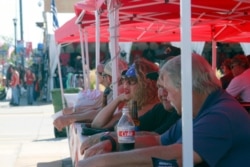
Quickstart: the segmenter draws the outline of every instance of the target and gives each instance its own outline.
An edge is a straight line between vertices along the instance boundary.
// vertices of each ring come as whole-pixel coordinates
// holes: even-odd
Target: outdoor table
[[[84,123],[76,122],[74,123],[72,123],[69,127],[69,135],[68,140],[69,138],[70,156],[71,154],[72,163],[75,164],[80,160],[84,159],[84,154],[82,155],[80,150],[82,143],[92,135],[94,134],[109,131],[106,129],[100,129],[90,128],[89,129],[88,124]],[[86,130],[85,133],[84,132],[83,134],[84,130]]]

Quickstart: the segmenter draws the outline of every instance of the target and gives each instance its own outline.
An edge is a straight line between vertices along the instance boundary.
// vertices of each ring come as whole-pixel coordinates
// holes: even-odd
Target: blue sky
[[[42,14],[43,10],[43,6],[39,6],[37,2],[43,2],[43,0],[22,0],[23,22],[23,37],[25,42],[32,42],[33,48],[36,48],[38,43],[42,43],[43,41],[43,30],[40,28],[36,26],[36,22],[43,22],[43,18]],[[17,40],[20,40],[21,36],[20,35],[20,22],[19,13],[20,15],[19,8],[19,0],[11,0],[3,1],[5,0],[0,0],[0,36],[6,36],[12,38],[14,42],[14,29],[13,18],[17,18]],[[75,15],[74,13],[58,13],[59,26],[61,26]],[[50,20],[49,19],[47,18],[49,22]]]
[[[32,42],[33,44],[33,48],[37,46],[37,43],[39,43],[43,41],[43,33],[42,29],[38,28],[35,23],[37,22],[41,22],[42,20],[42,8],[38,6],[38,1],[40,0],[22,0],[23,12],[23,35],[25,42]],[[6,36],[11,38],[14,39],[14,31],[13,18],[17,18],[17,40],[20,40],[20,31],[19,4],[19,0],[11,0],[5,1],[1,0],[0,3],[0,35],[2,36]]]

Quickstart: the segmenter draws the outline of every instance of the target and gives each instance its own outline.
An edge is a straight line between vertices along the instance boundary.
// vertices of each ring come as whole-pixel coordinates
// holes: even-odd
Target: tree
[[[0,60],[1,58],[0,63],[1,64],[7,63],[6,62],[15,64],[16,56],[14,53],[14,49],[15,47],[11,44],[13,43],[13,39],[9,37],[5,36],[2,36],[1,34],[0,39]]]

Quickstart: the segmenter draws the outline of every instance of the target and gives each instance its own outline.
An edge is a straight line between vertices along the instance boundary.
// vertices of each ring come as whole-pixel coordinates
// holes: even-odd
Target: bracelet
[[[112,136],[108,135],[103,135],[102,137],[101,135],[100,141],[110,140],[109,141],[111,142],[112,148],[112,152],[115,151],[116,151],[116,142]]]

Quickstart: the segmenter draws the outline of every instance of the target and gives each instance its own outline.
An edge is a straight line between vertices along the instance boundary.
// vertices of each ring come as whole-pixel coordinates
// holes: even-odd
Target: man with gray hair
[[[246,166],[250,166],[250,117],[246,110],[238,103],[238,101],[222,89],[220,81],[215,74],[208,62],[201,56],[194,54],[192,57],[192,85],[193,111],[193,160],[195,165],[200,166],[216,166],[223,167]],[[90,166],[120,166],[153,166],[152,158],[168,160],[174,160],[179,166],[183,166],[182,145],[182,121],[180,120],[167,131],[161,135],[136,136],[135,145],[136,149],[129,151],[95,155],[100,153],[111,152],[114,141],[106,140],[90,148],[89,152],[90,157],[78,162],[77,167]],[[181,57],[177,56],[168,61],[161,69],[159,79],[163,82],[164,88],[168,93],[168,99],[177,111],[178,115],[182,115],[182,111],[181,90],[183,85],[181,85]]]

